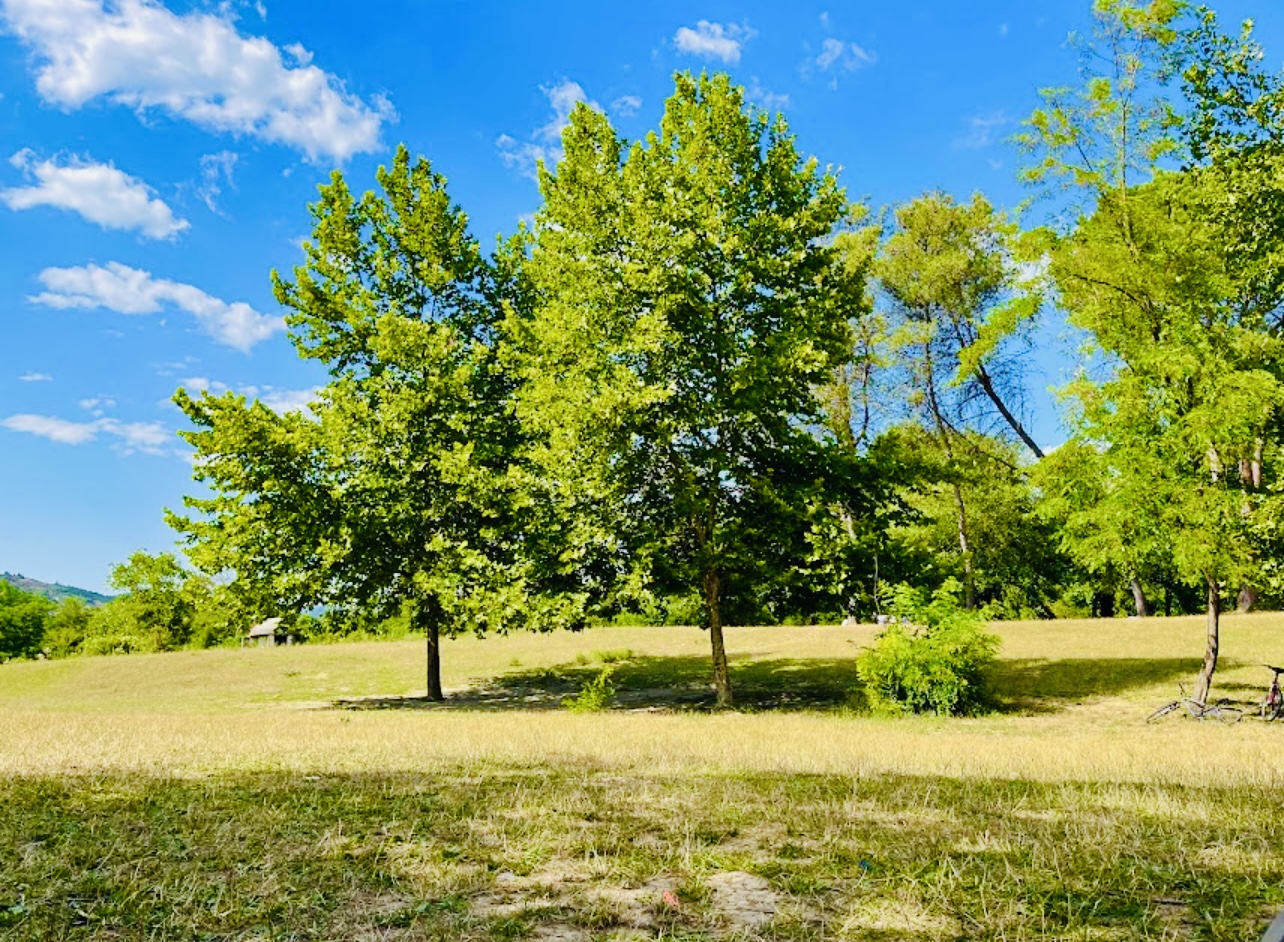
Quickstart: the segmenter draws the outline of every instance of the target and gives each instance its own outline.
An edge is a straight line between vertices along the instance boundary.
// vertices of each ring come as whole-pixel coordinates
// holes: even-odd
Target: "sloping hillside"
[[[58,583],[48,583],[13,573],[1,572],[0,580],[6,581],[26,591],[45,596],[57,602],[67,598],[79,598],[91,605],[101,605],[110,600],[112,596]]]

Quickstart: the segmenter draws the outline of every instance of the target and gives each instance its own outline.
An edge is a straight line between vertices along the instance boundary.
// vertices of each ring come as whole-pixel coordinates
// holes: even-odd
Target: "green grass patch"
[[[1255,938],[1284,901],[1284,725],[1245,721],[1230,727],[1179,718],[1147,726],[1143,718],[1198,668],[1202,627],[1197,619],[995,625],[1004,641],[991,679],[1001,712],[976,719],[876,719],[861,712],[854,656],[875,637],[873,628],[753,628],[728,631],[741,712],[712,713],[705,635],[692,629],[602,628],[576,635],[455,641],[445,648],[448,704],[424,701],[420,643],[378,643],[84,659],[0,666],[0,939],[376,940],[461,939],[909,939],[1242,940]],[[1228,617],[1218,693],[1249,705],[1270,680],[1260,663],[1279,659],[1284,618]],[[575,716],[564,704],[607,670],[616,695],[598,712]]]

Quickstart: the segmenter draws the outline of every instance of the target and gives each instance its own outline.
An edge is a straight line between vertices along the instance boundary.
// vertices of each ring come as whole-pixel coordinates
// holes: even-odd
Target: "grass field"
[[[879,720],[862,715],[852,662],[872,628],[751,628],[728,632],[740,712],[710,713],[706,635],[692,629],[601,629],[581,634],[456,640],[445,647],[444,676],[451,703],[424,704],[421,645],[409,642],[199,652],[0,665],[0,939],[1012,939],[1254,939],[1284,901],[1284,724],[1212,724],[1174,717],[1147,726],[1143,718],[1193,676],[1203,649],[1200,619],[1006,624],[995,684],[1002,710],[974,720]],[[1217,692],[1250,706],[1271,676],[1259,665],[1284,659],[1284,615],[1227,616]],[[607,713],[572,715],[561,703],[611,660],[619,699]]]

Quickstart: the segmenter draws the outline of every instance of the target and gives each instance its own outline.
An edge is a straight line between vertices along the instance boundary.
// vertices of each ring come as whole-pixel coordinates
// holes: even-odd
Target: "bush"
[[[577,696],[567,699],[564,704],[569,711],[576,713],[600,712],[608,708],[614,700],[616,692],[610,679],[616,667],[616,663],[608,663],[594,678],[583,685]]]
[[[896,588],[892,609],[901,621],[889,625],[857,660],[857,669],[873,711],[883,715],[927,714],[946,715],[975,715],[989,706],[987,675],[998,649],[999,639],[986,630],[986,612],[968,611],[957,602],[959,585],[951,579],[929,598],[920,590],[904,586]]]

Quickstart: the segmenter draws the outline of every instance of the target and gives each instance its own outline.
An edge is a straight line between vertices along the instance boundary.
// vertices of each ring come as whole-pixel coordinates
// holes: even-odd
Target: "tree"
[[[1195,694],[1201,702],[1208,696],[1219,653],[1219,617],[1224,586],[1252,578],[1259,565],[1253,542],[1254,520],[1267,513],[1270,498],[1258,485],[1263,446],[1278,425],[1284,396],[1284,352],[1274,327],[1281,294],[1261,287],[1280,284],[1245,262],[1240,239],[1226,225],[1227,179],[1214,164],[1200,163],[1195,124],[1163,95],[1171,85],[1173,53],[1180,53],[1179,4],[1156,1],[1146,5],[1098,2],[1108,72],[1090,76],[1078,101],[1035,111],[1026,142],[1043,156],[1031,172],[1035,179],[1062,175],[1086,192],[1091,201],[1074,230],[1050,241],[1051,273],[1072,323],[1089,331],[1099,352],[1097,376],[1086,372],[1067,390],[1075,405],[1076,438],[1100,456],[1093,460],[1111,490],[1124,495],[1136,535],[1120,543],[1135,557],[1160,533],[1169,544],[1176,573],[1205,585],[1208,621],[1207,642]],[[1095,532],[1118,532],[1115,502],[1099,505]],[[1165,170],[1165,159],[1185,152],[1194,162],[1182,171]]]
[[[45,628],[46,619],[53,608],[53,603],[41,596],[26,592],[5,580],[0,579],[0,659],[35,656],[40,650]]]
[[[605,515],[582,523],[578,545],[622,547],[607,578],[639,585],[661,577],[699,592],[710,637],[718,703],[732,702],[723,630],[769,570],[779,572],[799,545],[808,506],[832,506],[831,494],[845,495],[861,512],[857,466],[816,436],[821,414],[813,391],[845,357],[851,341],[843,301],[852,297],[830,237],[856,216],[832,175],[801,159],[784,121],[751,109],[726,76],[682,75],[657,132],[626,149],[604,116],[581,104],[564,135],[565,156],[555,169],[541,168],[542,207],[536,215],[528,273],[534,290],[535,310],[516,330],[524,381],[518,411],[543,437],[536,456],[544,479]]]
[[[301,356],[326,364],[332,377],[306,413],[278,414],[235,395],[191,397],[181,390],[175,399],[197,427],[185,435],[197,451],[196,477],[213,487],[215,497],[184,501],[197,515],[170,519],[187,537],[192,558],[206,573],[235,572],[237,592],[259,610],[297,611],[319,605],[387,617],[405,610],[427,639],[427,696],[441,700],[440,639],[464,631],[502,630],[557,611],[529,600],[519,551],[523,533],[510,465],[520,435],[509,408],[512,384],[498,361],[501,321],[514,302],[519,259],[504,247],[488,260],[467,229],[467,217],[448,198],[445,179],[402,147],[377,176],[382,192],[355,197],[337,171],[311,208],[315,232],[292,282],[273,274],[278,300],[288,308],[293,340]]]
[[[125,594],[112,602],[118,612],[133,625],[132,633],[143,640],[144,649],[159,651],[173,650],[184,646],[189,638],[196,609],[191,593],[186,591],[189,574],[173,553],[150,554],[141,551],[131,554],[127,562],[114,566],[108,580],[109,586]]]
[[[962,579],[966,574],[972,580],[971,607],[983,607],[996,616],[1014,618],[1049,617],[1069,574],[1068,562],[1058,550],[1055,531],[1037,512],[1036,494],[1015,443],[976,432],[961,433],[953,443],[952,456],[944,451],[937,433],[910,422],[885,432],[876,445],[878,451],[892,453],[901,474],[898,480],[901,496],[910,511],[888,532],[892,550],[885,558],[884,577],[890,583],[910,581],[919,588],[934,590],[947,580],[954,580],[967,602],[968,593]],[[960,554],[957,508],[960,502],[966,507],[971,554],[966,558]]]
[[[996,459],[989,473],[1010,473],[1014,466],[989,449],[976,450],[966,433],[996,416],[1037,458],[1044,454],[1022,424],[1010,399],[1019,394],[1019,366],[1004,350],[1005,343],[1035,316],[1043,301],[1032,279],[1021,277],[1014,250],[1015,231],[981,196],[962,206],[943,194],[929,194],[896,210],[896,228],[875,259],[874,274],[888,301],[887,358],[891,375],[900,378],[912,415],[933,434],[948,466],[980,457]],[[955,524],[967,608],[976,606],[975,540],[960,472],[951,471],[945,475],[953,491]]]
[[[89,633],[93,610],[82,598],[72,596],[64,599],[48,617],[44,637],[44,645],[52,657],[66,657],[79,653]]]
[[[952,432],[964,427],[993,426],[995,418],[1038,459],[1044,454],[1019,418],[1020,360],[1005,349],[1013,338],[1028,327],[1044,302],[1037,279],[1019,264],[1018,231],[978,193],[965,205],[944,194],[930,193],[896,209],[896,228],[882,247],[874,265],[874,274],[889,300],[892,316],[889,346],[901,373],[907,376],[911,399],[926,409],[928,425],[940,432]]]

